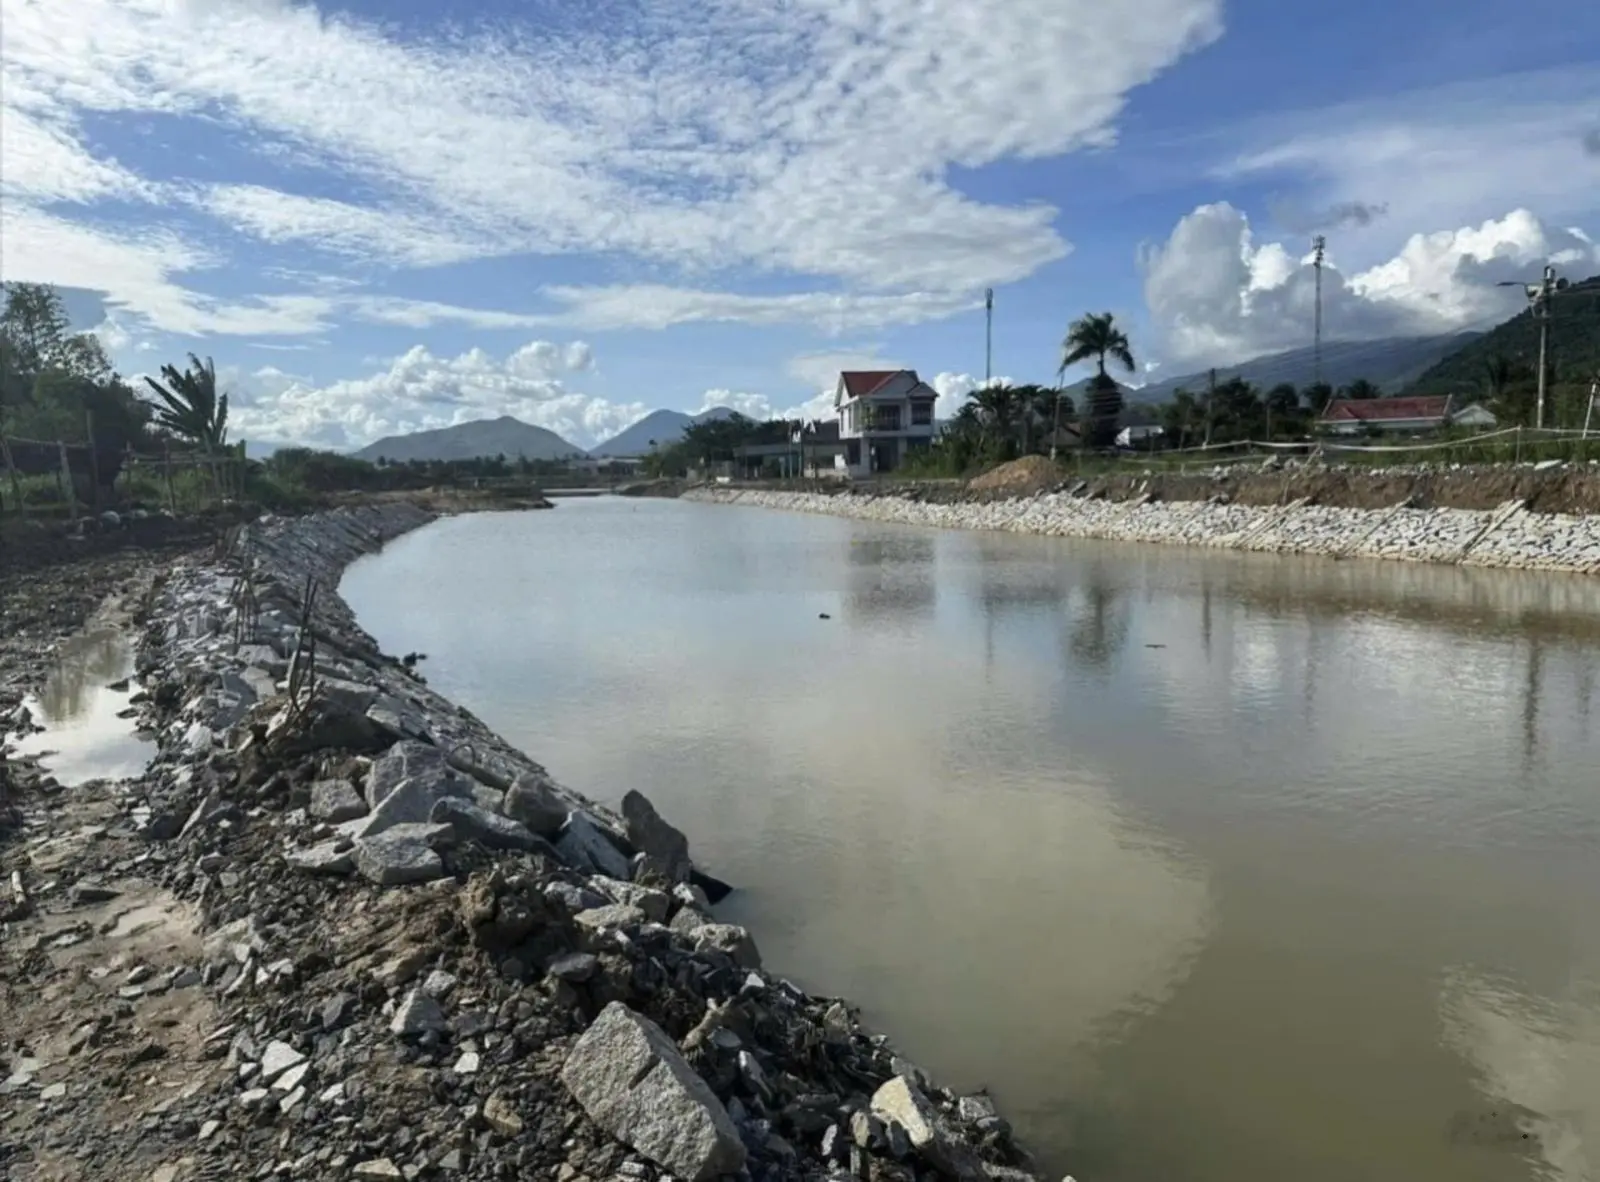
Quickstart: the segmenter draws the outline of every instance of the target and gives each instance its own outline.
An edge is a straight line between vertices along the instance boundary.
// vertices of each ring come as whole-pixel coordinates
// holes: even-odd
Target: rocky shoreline
[[[1600,515],[1533,512],[1518,498],[1489,509],[1417,507],[1406,501],[1378,509],[1317,504],[1305,496],[1277,504],[1241,504],[1224,495],[1198,500],[1162,500],[1147,490],[1123,501],[1096,495],[1086,481],[1022,496],[923,499],[901,493],[784,491],[703,486],[683,492],[681,499],[835,515],[874,521],[944,528],[997,530],[1053,536],[1197,546],[1337,558],[1369,558],[1587,574],[1600,573]]]
[[[414,504],[389,503],[245,524],[214,551],[147,574],[131,613],[141,631],[128,711],[153,739],[153,761],[140,778],[63,787],[35,775],[14,800],[19,824],[0,836],[0,980],[7,1021],[0,1065],[0,1175],[22,1178],[554,1179],[563,1182],[747,1179],[1015,1180],[1039,1177],[987,1096],[948,1094],[861,1025],[848,1002],[812,996],[765,971],[752,933],[715,919],[715,899],[728,888],[692,865],[688,841],[633,790],[615,812],[568,789],[469,714],[428,689],[411,664],[383,655],[335,591],[345,565],[434,517]],[[14,710],[0,727],[27,727]]]

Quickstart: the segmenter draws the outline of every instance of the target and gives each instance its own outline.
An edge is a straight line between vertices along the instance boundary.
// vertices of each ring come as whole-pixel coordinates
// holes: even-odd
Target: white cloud
[[[271,366],[246,374],[232,368],[218,371],[223,384],[233,395],[235,431],[240,438],[256,438],[337,449],[357,448],[382,437],[507,415],[553,430],[579,446],[588,446],[641,418],[649,409],[638,403],[618,404],[569,388],[568,379],[593,367],[588,345],[533,341],[501,358],[477,348],[455,357],[438,357],[419,344],[370,375],[319,385]]]
[[[1315,281],[1309,257],[1295,257],[1279,242],[1257,243],[1247,216],[1227,203],[1200,206],[1180,221],[1164,244],[1148,247],[1141,254],[1147,304],[1168,360],[1192,364],[1223,363],[1309,344],[1314,319]],[[1332,252],[1323,271],[1323,314],[1325,339],[1359,339],[1437,333],[1487,325],[1518,311],[1524,298],[1515,290],[1494,286],[1502,280],[1531,279],[1548,258],[1584,277],[1600,260],[1600,251],[1578,231],[1549,227],[1525,209],[1478,225],[1411,237],[1394,258],[1353,274],[1342,273]]]
[[[736,322],[755,325],[812,324],[834,334],[937,320],[979,304],[969,292],[915,292],[887,295],[812,292],[772,295],[748,295],[719,291],[644,284],[601,287],[554,286],[543,289],[541,294],[567,307],[560,313],[530,318],[538,323],[598,331],[637,328],[659,330],[683,323],[710,321]]]
[[[705,391],[696,414],[718,407],[728,407],[749,418],[760,420],[774,419],[818,421],[834,418],[832,391],[798,403],[776,407],[770,398],[764,394],[723,389],[714,389]]]
[[[382,258],[399,265],[421,267],[441,265],[497,253],[485,240],[462,241],[425,219],[335,200],[292,195],[256,185],[216,185],[195,196],[196,205],[236,228],[274,244],[309,240],[328,252],[359,259]]]
[[[555,288],[559,323],[587,328],[664,326],[692,319],[837,322],[840,329],[924,320],[960,309],[984,286],[1018,280],[1067,252],[1050,207],[976,200],[949,186],[947,170],[1108,144],[1127,93],[1220,33],[1220,0],[1128,0],[1113,22],[1091,0],[1019,0],[976,13],[965,0],[883,0],[847,7],[811,0],[777,6],[718,0],[687,10],[658,0],[608,12],[605,32],[564,22],[410,37],[307,5],[254,0],[57,0],[6,5],[6,124],[25,128],[11,184],[31,201],[107,196],[139,182],[70,138],[75,113],[161,115],[237,134],[265,163],[317,167],[344,180],[338,201],[265,185],[210,184],[210,178],[162,177],[227,224],[269,244],[303,243],[344,258],[411,267],[488,254],[603,254],[700,274],[736,270],[818,277],[848,293],[729,297],[668,287]],[[170,312],[172,267],[151,277],[153,297],[129,282],[120,301],[153,317]],[[52,104],[53,122],[22,122],[21,101]],[[136,222],[117,237],[135,241],[150,230]]]
[[[175,283],[174,276],[214,266],[219,260],[213,255],[196,249],[175,234],[159,227],[133,232],[69,221],[19,201],[0,201],[0,265],[6,280],[40,282],[104,292],[109,305],[139,314],[155,329],[184,334],[296,335],[320,331],[327,326],[332,303],[323,297],[304,295],[272,295],[243,300],[222,300],[200,294]]]
[[[1392,251],[1396,227],[1457,226],[1499,217],[1508,209],[1532,207],[1549,219],[1566,220],[1591,214],[1600,180],[1600,156],[1585,152],[1584,137],[1600,111],[1600,75],[1587,66],[1509,75],[1306,112],[1289,112],[1264,118],[1233,132],[1244,145],[1214,170],[1221,180],[1284,180],[1299,189],[1282,203],[1293,209],[1317,209],[1339,224],[1339,242],[1364,251],[1383,243]],[[1309,233],[1310,226],[1285,226]]]
[[[927,380],[939,395],[935,405],[935,415],[939,420],[953,416],[974,390],[988,386],[1013,385],[1016,380],[1008,376],[996,375],[987,380],[964,373],[942,372]]]
[[[43,117],[39,111],[23,109],[16,96],[7,94],[7,101],[0,104],[0,193],[9,201],[87,203],[109,198],[153,200],[158,196],[158,187],[142,179],[113,160],[97,160],[79,147],[74,128],[65,120]]]

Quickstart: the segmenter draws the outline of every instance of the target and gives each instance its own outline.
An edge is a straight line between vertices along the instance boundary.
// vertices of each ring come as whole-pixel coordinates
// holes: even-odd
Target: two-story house
[[[897,470],[912,452],[930,446],[935,434],[934,413],[937,391],[919,379],[914,369],[891,371],[841,371],[835,399],[842,450],[835,460],[837,471],[854,478]]]

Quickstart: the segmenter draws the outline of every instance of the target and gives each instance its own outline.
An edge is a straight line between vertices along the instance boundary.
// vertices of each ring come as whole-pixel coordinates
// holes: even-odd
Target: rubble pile
[[[346,563],[428,519],[412,506],[387,505],[247,526],[228,557],[179,565],[154,593],[139,655],[144,724],[158,735],[159,753],[142,779],[105,788],[102,818],[81,853],[48,861],[51,844],[81,838],[85,828],[35,823],[31,863],[42,926],[19,958],[44,983],[0,1057],[0,1093],[19,1104],[0,1141],[0,1163],[48,1177],[459,1179],[553,1179],[564,1182],[748,1179],[1007,1180],[1037,1176],[988,1097],[941,1091],[840,1000],[814,997],[766,971],[753,934],[714,915],[727,886],[693,866],[688,839],[633,790],[615,813],[575,793],[377,650],[330,587]],[[91,970],[69,959],[75,947],[134,933],[134,943]],[[117,910],[119,892],[166,902]],[[169,938],[136,940],[152,924]]]

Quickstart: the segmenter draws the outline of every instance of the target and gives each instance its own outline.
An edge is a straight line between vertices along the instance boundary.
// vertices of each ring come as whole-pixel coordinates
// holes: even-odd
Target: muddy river
[[[1600,1177],[1600,580],[939,532],[741,508],[603,499],[565,501],[553,512],[455,517],[403,539],[348,572],[343,593],[388,652],[424,651],[427,677],[577,788],[608,800],[637,785],[692,837],[699,861],[744,888],[723,908],[756,932],[770,967],[816,990],[847,995],[949,1086],[987,1085],[1045,1161],[1088,1182],[1578,1181]]]

